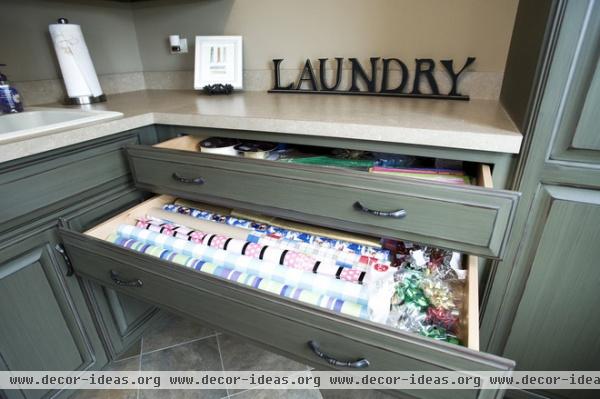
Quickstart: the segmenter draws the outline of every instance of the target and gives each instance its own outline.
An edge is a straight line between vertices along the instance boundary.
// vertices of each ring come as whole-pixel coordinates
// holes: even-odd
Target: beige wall
[[[192,41],[195,35],[242,35],[244,39],[244,69],[249,70],[270,69],[272,58],[286,58],[284,68],[298,69],[307,57],[314,59],[321,57],[355,57],[366,60],[369,56],[397,57],[407,61],[421,57],[438,59],[455,58],[459,64],[468,56],[477,56],[477,61],[472,70],[484,72],[501,72],[504,68],[518,0],[274,0],[210,0],[206,1],[171,1],[168,8],[163,7],[166,2],[148,2],[134,6],[134,17],[144,71],[192,70],[193,66],[193,54],[174,56],[169,55],[165,37],[170,34],[182,34]]]
[[[414,58],[429,57],[436,59],[454,58],[460,66],[467,56],[478,57],[470,73],[460,85],[474,98],[497,98],[504,68],[518,0],[155,0],[131,4],[102,0],[3,0],[0,15],[0,63],[7,63],[6,73],[26,95],[27,102],[46,102],[63,96],[60,73],[46,27],[61,15],[81,25],[97,71],[104,91],[110,93],[147,88],[192,88],[194,59],[194,36],[199,35],[242,35],[244,39],[244,87],[249,90],[265,90],[272,85],[271,59],[285,57],[283,81],[295,80],[306,57],[314,60],[321,57],[355,57],[364,60],[371,56],[402,58],[412,70]],[[190,41],[190,53],[182,55],[170,55],[166,36],[171,34],[181,34]],[[448,86],[448,79],[440,69],[440,83],[442,87]]]
[[[130,5],[107,1],[97,1],[91,0],[79,1],[2,0],[0,8],[0,63],[9,64],[4,71],[11,81],[20,81],[54,79],[61,76],[48,31],[48,25],[55,22],[58,17],[66,17],[73,23],[80,24],[98,74],[111,74],[138,71],[142,70],[132,12]]]

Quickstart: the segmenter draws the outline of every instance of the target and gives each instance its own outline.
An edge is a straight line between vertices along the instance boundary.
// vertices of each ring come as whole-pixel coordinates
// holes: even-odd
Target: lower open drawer
[[[80,275],[167,309],[188,315],[219,330],[242,336],[298,360],[319,367],[334,367],[315,355],[308,345],[310,341],[318,342],[322,351],[339,360],[351,362],[358,359],[366,359],[370,362],[367,370],[508,370],[513,368],[514,362],[478,351],[478,330],[477,257],[467,255],[468,285],[465,295],[464,323],[462,340],[467,347],[442,342],[313,306],[255,289],[121,247],[103,240],[122,223],[131,223],[151,209],[173,200],[171,196],[159,196],[145,202],[84,233],[61,228],[60,234],[75,270]],[[429,391],[425,397],[448,397],[454,393],[459,397],[477,397],[478,392],[442,391]],[[413,391],[411,395],[422,396],[425,391]]]

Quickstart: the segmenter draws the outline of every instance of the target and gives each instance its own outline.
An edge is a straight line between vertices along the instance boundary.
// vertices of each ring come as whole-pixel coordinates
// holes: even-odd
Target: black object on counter
[[[234,88],[231,84],[213,84],[211,85],[207,85],[203,87],[203,91],[204,93],[209,95],[220,94],[230,94],[232,93]]]

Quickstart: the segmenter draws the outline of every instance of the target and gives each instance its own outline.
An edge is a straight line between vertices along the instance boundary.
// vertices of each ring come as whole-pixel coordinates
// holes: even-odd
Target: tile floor
[[[156,326],[142,337],[141,344],[131,356],[112,363],[105,369],[114,371],[159,370],[285,370],[309,373],[310,368],[305,365],[255,346],[237,338],[217,332],[188,319],[166,313]],[[262,390],[258,388],[244,391],[226,390],[108,390],[86,390],[76,391],[70,398],[77,399],[129,399],[178,398],[219,399],[223,398],[242,399],[347,399],[393,399],[389,396],[375,391],[315,390]]]

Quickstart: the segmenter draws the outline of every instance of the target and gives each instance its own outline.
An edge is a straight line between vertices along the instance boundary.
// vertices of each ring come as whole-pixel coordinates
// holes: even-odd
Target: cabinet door
[[[57,242],[56,229],[48,229],[26,237],[12,241],[6,240],[0,250],[0,334],[0,369],[15,370],[98,370],[107,363],[107,358],[84,299],[78,278],[74,276],[66,277],[66,265],[55,249]],[[15,397],[27,398],[52,397],[60,393],[41,390],[11,390],[4,393],[10,398]]]
[[[581,24],[582,30],[585,34],[576,45],[578,46],[577,59],[565,73],[569,75],[572,83],[566,87],[564,110],[564,116],[557,127],[555,140],[551,154],[550,159],[558,161],[569,161],[598,164],[600,163],[600,134],[598,134],[598,111],[600,107],[600,7],[596,4],[590,3],[588,7],[581,7],[583,16]]]
[[[600,272],[598,265],[598,245],[600,241],[600,192],[596,191],[554,186],[542,186],[540,193],[541,202],[535,223],[535,230],[532,239],[537,241],[530,275],[511,330],[504,355],[516,360],[519,370],[598,370],[600,366],[600,341],[597,334],[600,329],[600,316],[598,312]],[[598,392],[578,390],[567,391],[542,392],[551,397],[586,398],[598,397]]]

